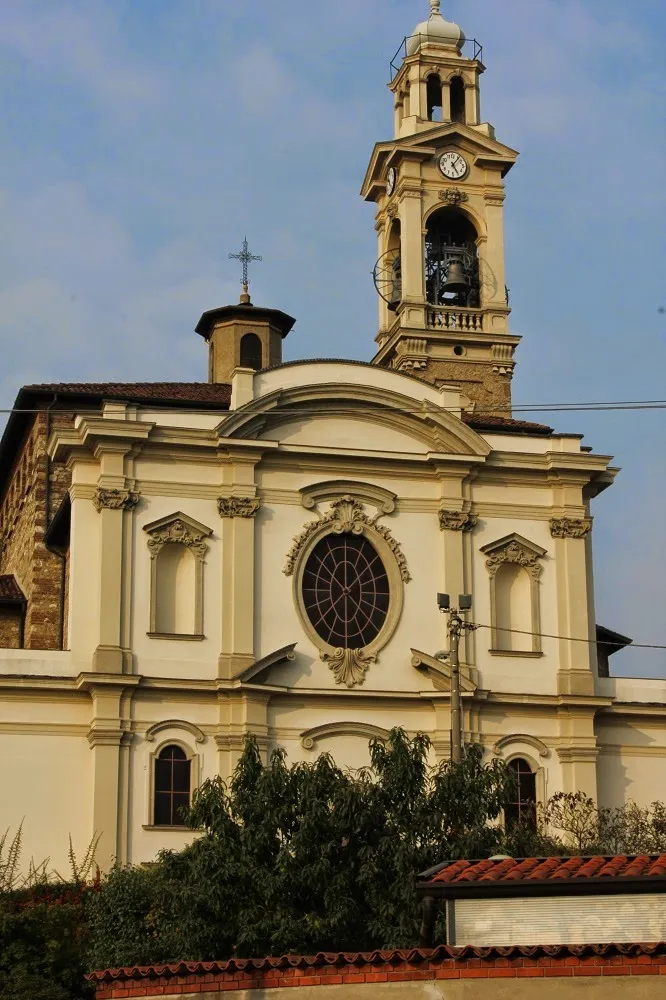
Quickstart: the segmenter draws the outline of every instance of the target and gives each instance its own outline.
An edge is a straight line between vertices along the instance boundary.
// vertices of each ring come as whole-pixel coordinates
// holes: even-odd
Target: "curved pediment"
[[[281,440],[284,435],[286,444],[332,447],[321,438],[327,421],[332,424],[332,440],[339,438],[339,422],[343,420],[357,425],[350,438],[358,449],[387,451],[387,442],[394,441],[393,451],[469,455],[483,459],[492,451],[484,439],[460,420],[458,416],[429,398],[418,399],[383,385],[332,382],[282,387],[256,398],[227,416],[217,428],[221,438]],[[373,427],[378,428],[377,434],[381,439],[379,449],[373,439]],[[311,438],[304,437],[309,429]]]

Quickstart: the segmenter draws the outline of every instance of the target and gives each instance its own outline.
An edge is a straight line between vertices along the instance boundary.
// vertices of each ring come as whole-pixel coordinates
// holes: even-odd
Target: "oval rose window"
[[[304,607],[313,629],[323,641],[336,648],[357,649],[368,646],[380,633],[388,613],[390,593],[388,576],[381,559],[373,546],[363,535],[347,534],[329,534],[319,541],[308,558],[302,577],[302,594]]]

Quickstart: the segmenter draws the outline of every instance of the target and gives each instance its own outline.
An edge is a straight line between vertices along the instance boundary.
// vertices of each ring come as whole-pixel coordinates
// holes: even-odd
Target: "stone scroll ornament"
[[[527,570],[534,580],[538,580],[543,572],[543,568],[539,561],[539,556],[520,545],[517,541],[513,540],[504,547],[490,555],[486,562],[486,566],[491,577],[495,576],[501,565],[506,563],[519,565]]]
[[[440,508],[438,513],[439,519],[440,530],[471,532],[478,523],[478,517],[468,512],[464,512]]]
[[[365,514],[363,505],[351,495],[345,495],[331,503],[329,512],[317,520],[308,522],[303,531],[294,538],[292,546],[288,553],[283,572],[287,577],[293,575],[298,556],[310,537],[324,525],[329,524],[333,533],[340,534],[344,533],[363,534],[363,525],[368,525],[386,541],[397,561],[403,582],[410,582],[411,578],[405,557],[398,542],[387,528]]]
[[[152,532],[148,542],[148,546],[152,559],[156,557],[165,544],[176,543],[189,547],[197,559],[203,559],[208,549],[207,543],[204,541],[205,535],[184,522],[181,518],[176,518],[161,529]]]
[[[592,520],[588,518],[580,519],[565,518],[551,518],[550,527],[552,537],[557,538],[565,538],[582,539],[591,531],[592,525]]]
[[[217,502],[218,506],[218,511],[221,517],[230,518],[251,518],[255,516],[259,510],[261,505],[261,499],[240,497],[220,497]]]
[[[135,508],[139,502],[140,496],[138,493],[130,491],[118,489],[108,489],[100,487],[95,492],[92,499],[96,510],[100,513],[102,509],[121,510],[131,510]]]

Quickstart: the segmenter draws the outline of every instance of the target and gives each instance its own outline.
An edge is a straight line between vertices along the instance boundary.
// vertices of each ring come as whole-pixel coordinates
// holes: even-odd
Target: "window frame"
[[[201,757],[185,741],[176,736],[163,739],[156,747],[150,750],[147,771],[148,786],[146,800],[146,813],[143,829],[148,830],[173,831],[190,831],[190,828],[183,824],[155,824],[156,770],[156,764],[160,754],[169,746],[176,746],[184,752],[190,764],[190,776],[189,803],[191,804],[194,791],[199,787],[201,770]]]

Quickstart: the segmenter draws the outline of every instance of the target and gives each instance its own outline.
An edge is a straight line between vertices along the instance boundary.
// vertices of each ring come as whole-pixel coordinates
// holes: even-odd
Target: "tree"
[[[284,750],[276,749],[264,766],[256,740],[250,736],[229,787],[219,778],[208,780],[195,794],[186,822],[204,835],[181,852],[162,852],[155,868],[139,877],[132,870],[115,872],[93,902],[93,964],[100,966],[161,960],[222,958],[230,956],[414,946],[421,917],[414,890],[414,875],[438,862],[455,857],[486,857],[503,848],[505,840],[499,819],[513,789],[513,775],[499,759],[483,765],[481,747],[469,747],[462,762],[428,766],[430,742],[422,733],[410,740],[402,730],[394,729],[386,742],[371,741],[371,767],[355,773],[342,771],[326,753],[312,763],[287,764]],[[129,917],[116,904],[124,894],[132,897]]]

